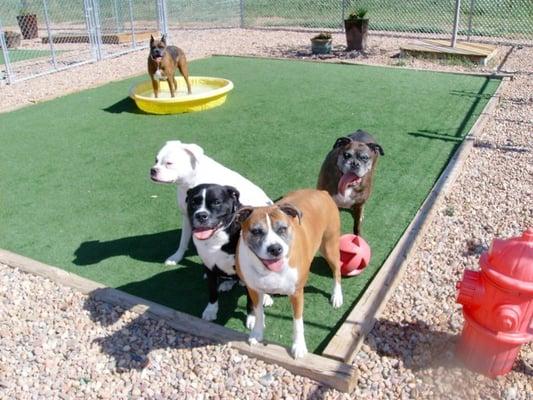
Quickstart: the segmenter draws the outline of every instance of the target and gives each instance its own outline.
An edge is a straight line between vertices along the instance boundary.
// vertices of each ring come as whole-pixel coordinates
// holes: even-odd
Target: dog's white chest
[[[261,262],[242,240],[240,240],[238,249],[239,255],[240,268],[247,285],[256,290],[264,293],[275,294],[291,295],[295,293],[298,280],[298,272],[296,268],[291,268],[287,263],[283,268],[281,272],[273,272],[266,269]]]
[[[154,74],[153,77],[155,80],[166,80],[167,78],[165,74],[162,70],[158,68]]]
[[[221,230],[215,233],[211,238],[204,240],[196,239],[193,235],[193,240],[195,244],[198,254],[207,268],[212,269],[215,265],[224,272],[229,275],[235,275],[235,257],[233,254],[229,254],[220,249],[221,247],[226,244],[229,240],[228,234]]]
[[[352,196],[354,189],[353,187],[347,187],[344,192],[344,194],[336,193],[333,197],[333,199],[338,207],[341,208],[351,208],[355,202]]]

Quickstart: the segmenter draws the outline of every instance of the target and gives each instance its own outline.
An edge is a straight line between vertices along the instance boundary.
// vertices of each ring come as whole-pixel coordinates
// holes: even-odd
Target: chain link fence
[[[54,71],[59,71],[75,65],[96,61],[125,52],[133,51],[140,47],[146,47],[150,34],[157,35],[166,28],[162,22],[165,18],[162,9],[163,0],[146,1],[138,0],[2,0],[0,4],[0,37],[1,51],[0,56],[1,80],[11,83]]]
[[[360,8],[366,9],[370,29],[375,31],[394,32],[405,32],[421,36],[445,34],[452,34],[456,0],[410,0],[406,1],[388,0],[244,0],[244,23],[246,27],[277,28],[299,28],[339,30],[343,28],[343,20],[352,12]],[[533,41],[533,0],[462,0],[460,11],[460,21],[458,34],[461,39],[468,39],[474,36],[487,39],[500,38],[528,42]]]
[[[443,36],[450,37],[452,33],[456,0],[225,0],[0,0],[0,83],[21,80],[146,47],[151,34],[173,34],[179,29],[204,29],[237,27],[271,29],[305,29],[342,31],[344,19],[357,8],[365,8],[370,22],[370,30],[393,34],[405,33],[417,36]],[[462,0],[458,36],[459,40],[506,40],[512,43],[533,45],[533,0]]]

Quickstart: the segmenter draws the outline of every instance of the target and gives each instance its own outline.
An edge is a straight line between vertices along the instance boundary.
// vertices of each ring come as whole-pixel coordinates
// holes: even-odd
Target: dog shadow
[[[103,109],[103,111],[115,114],[125,113],[140,114],[146,114],[146,113],[138,109],[134,101],[129,97],[125,97],[117,102]]]
[[[117,372],[121,373],[133,370],[142,370],[149,365],[162,362],[152,352],[159,349],[189,349],[208,346],[212,343],[207,339],[187,334],[180,333],[176,334],[164,324],[159,322],[146,312],[118,327],[114,332],[95,338],[93,343],[99,346],[102,352],[113,358]],[[119,321],[127,310],[121,307],[97,300],[98,294],[99,289],[90,294],[85,301],[84,308],[89,314],[91,319],[104,327],[111,327]],[[177,375],[181,374],[176,370]]]
[[[74,264],[80,266],[94,265],[108,258],[119,256],[127,256],[140,261],[163,264],[167,257],[175,252],[181,233],[180,229],[121,238],[107,241],[93,240],[81,243],[74,253]],[[193,255],[192,246],[190,246],[185,256]],[[185,258],[180,264],[185,265],[189,262]]]
[[[150,314],[149,310],[118,327],[114,332],[102,336],[94,340],[103,352],[114,358],[116,369],[120,372],[131,370],[141,370],[149,364],[158,361],[149,353],[159,349],[188,349],[210,345],[213,341],[187,333],[173,333],[166,325]],[[130,283],[116,288],[119,290],[199,318],[208,302],[207,281],[202,278],[203,270],[198,264],[196,268],[179,268],[158,274],[146,280]],[[84,308],[89,314],[91,320],[106,328],[119,323],[129,309],[99,300],[101,292],[108,290],[104,288],[91,292],[85,301]],[[219,312],[216,324],[225,325],[230,318],[240,319],[244,327],[246,318],[245,311],[238,308],[239,299],[245,295],[245,288],[237,284],[228,292],[219,293]],[[199,300],[198,293],[205,297]]]

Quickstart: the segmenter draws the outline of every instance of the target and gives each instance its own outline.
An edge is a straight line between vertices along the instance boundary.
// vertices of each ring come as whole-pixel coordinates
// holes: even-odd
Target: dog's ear
[[[337,139],[333,147],[333,149],[344,146],[348,144],[352,141],[349,137],[341,137]]]
[[[236,221],[240,224],[241,224],[247,220],[253,212],[254,208],[250,206],[244,206],[237,211],[236,217]]]
[[[375,143],[367,143],[367,145],[374,153],[379,154],[382,156],[384,155],[384,153],[383,149],[379,144]]]
[[[236,212],[240,205],[239,199],[240,195],[239,191],[234,187],[226,184],[225,188],[229,196],[233,198],[234,202],[233,205],[232,212]]]
[[[301,218],[303,217],[303,213],[295,206],[289,203],[285,203],[283,204],[279,204],[278,207],[286,214],[294,218],[298,217],[298,223],[301,224]]]
[[[185,202],[187,205],[188,201],[188,200],[190,196],[192,189],[188,189],[186,193],[186,197]]]
[[[163,34],[160,41],[165,44],[166,44],[166,35]]]
[[[151,35],[150,41],[150,45],[152,48],[155,41],[154,37],[152,36],[154,35]]]
[[[199,146],[195,144],[182,144],[182,148],[190,155],[192,167],[195,168],[197,163],[198,162],[200,158],[204,153],[203,149]]]

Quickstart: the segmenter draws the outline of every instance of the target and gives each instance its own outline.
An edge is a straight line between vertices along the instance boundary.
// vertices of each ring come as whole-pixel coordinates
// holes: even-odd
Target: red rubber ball
[[[352,234],[345,234],[340,237],[340,248],[341,274],[344,276],[354,276],[360,274],[369,264],[371,257],[371,250],[368,244],[362,237]]]

